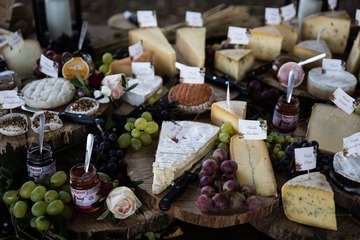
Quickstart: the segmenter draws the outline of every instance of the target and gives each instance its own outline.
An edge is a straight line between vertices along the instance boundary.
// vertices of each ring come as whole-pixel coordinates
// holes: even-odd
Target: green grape
[[[276,140],[277,143],[281,144],[285,142],[285,137],[280,135],[280,136],[277,137]]]
[[[27,211],[28,207],[28,206],[27,202],[23,201],[24,200],[20,200],[16,202],[14,206],[12,211],[13,215],[17,218],[23,218],[25,215]]]
[[[280,149],[276,147],[273,148],[273,153],[276,154],[280,151]]]
[[[36,229],[40,231],[45,231],[49,228],[51,223],[50,222],[47,218],[48,217],[42,216],[38,217],[35,220]]]
[[[155,131],[157,132],[150,134],[152,138],[155,138],[159,136],[159,131]]]
[[[274,138],[277,138],[278,137],[278,133],[276,132],[270,132],[272,133],[268,134]]]
[[[140,136],[139,137],[140,140],[142,145],[146,146],[147,145],[151,144],[152,140],[152,138],[150,134],[146,132],[141,132]]]
[[[20,197],[19,192],[15,190],[10,190],[6,192],[5,193],[3,196],[3,200],[6,204],[10,205],[18,201]]]
[[[136,119],[137,118],[131,117],[129,119],[128,117],[126,123],[133,122],[131,123],[135,123]]]
[[[56,173],[51,176],[50,180],[52,187],[59,187],[65,183],[67,179],[67,174],[63,171],[57,171]]]
[[[279,151],[276,153],[276,157],[280,160],[284,158],[285,156],[285,152],[283,151]]]
[[[43,200],[44,197],[46,192],[47,191],[45,187],[41,185],[40,185],[36,187],[35,188],[32,192],[31,191],[30,198],[33,202],[38,202],[42,200]]]
[[[131,132],[132,128],[133,130],[134,128],[135,127],[133,122],[128,122],[124,125],[124,129],[129,132]]]
[[[68,184],[64,184],[66,185],[63,185],[61,189],[66,192],[70,194],[71,194],[71,192],[70,185]]]
[[[272,143],[274,139],[274,137],[270,135],[268,135],[266,140],[268,143]]]
[[[214,43],[212,46],[212,48],[215,50],[217,50],[222,46],[218,43]]]
[[[135,150],[137,151],[138,150],[142,147],[141,141],[137,138],[132,138],[131,141],[131,147]]]
[[[13,213],[13,210],[16,202],[14,203],[12,203],[9,208],[10,213]]]
[[[219,148],[223,148],[228,154],[229,152],[229,147],[227,143],[220,142],[217,146]]]
[[[291,141],[292,137],[290,135],[286,135],[285,138],[286,143],[291,143]]]
[[[266,144],[268,151],[270,148],[270,143],[266,142],[264,143]]]
[[[150,112],[146,111],[141,114],[141,118],[143,118],[148,122],[152,121],[152,114]]]
[[[120,135],[117,141],[118,143],[119,148],[124,149],[130,146],[131,142],[131,138],[132,138],[130,134],[131,133],[124,133]]]
[[[105,74],[109,71],[109,65],[103,64],[99,67],[99,71]]]
[[[282,145],[278,143],[277,142],[274,146],[274,148],[279,148],[281,150],[282,149]]]
[[[358,104],[355,108],[355,113],[359,115],[360,115],[360,104]]]
[[[37,217],[33,217],[30,221],[30,225],[32,228],[36,228],[36,222],[35,221]]]
[[[107,65],[110,65],[112,63],[113,59],[112,54],[108,52],[106,54],[105,52],[102,56],[102,62]]]
[[[298,138],[294,137],[292,137],[291,140],[291,142],[298,142],[299,141]]]
[[[138,138],[140,135],[140,130],[136,128],[134,128],[133,130],[132,128],[131,135],[133,138]]]
[[[231,123],[232,122],[224,122],[220,128],[220,132],[223,133],[228,133],[226,134],[232,135],[233,133],[233,127]]]
[[[270,152],[269,155],[272,162],[276,162],[277,161],[277,157],[275,153],[274,152]]]
[[[147,133],[152,134],[157,132],[159,128],[158,124],[155,122],[148,122],[144,130]]]
[[[229,143],[230,139],[230,137],[228,133],[223,133],[225,132],[221,133],[220,132],[218,139],[219,137],[220,142],[228,144],[226,143]]]
[[[55,200],[59,198],[59,195],[57,191],[50,189],[52,190],[48,190],[45,194],[44,198],[45,202],[50,203]]]
[[[55,200],[48,204],[47,208],[46,209],[47,214],[51,216],[55,216],[61,214],[61,213],[64,209],[64,204],[61,200],[57,199],[58,200]]]
[[[59,199],[64,203],[69,203],[71,200],[71,195],[67,192],[63,190],[60,190],[59,193]]]
[[[67,205],[64,205],[64,209],[61,214],[62,218],[63,216],[65,220],[70,220],[72,217],[72,213],[73,215],[71,207]]]
[[[37,185],[36,184],[34,181],[28,181],[24,183],[21,187],[19,191],[21,197],[25,199],[29,199],[30,197],[31,192],[34,190]]]
[[[137,118],[134,124],[135,128],[137,128],[139,130],[144,130],[147,124],[147,123],[146,119],[142,118]]]
[[[35,203],[34,203],[31,209],[31,214],[32,212],[33,216],[37,217],[45,215],[47,213],[47,209],[48,203],[44,201],[39,201]]]

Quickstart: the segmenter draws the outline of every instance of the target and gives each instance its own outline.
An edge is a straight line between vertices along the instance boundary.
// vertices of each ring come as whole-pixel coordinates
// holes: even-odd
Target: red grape
[[[52,59],[53,57],[56,53],[56,52],[52,50],[48,50],[45,54],[45,55],[48,59]]]
[[[64,52],[63,52],[61,56],[62,58],[62,63],[64,64],[69,60],[73,57],[71,56],[73,56],[71,52],[66,52],[68,51]]]
[[[215,149],[212,155],[212,158],[219,164],[220,164],[225,160],[227,159],[227,152],[222,148],[219,148]]]
[[[246,200],[245,196],[238,192],[232,193],[229,199],[229,204],[230,208],[234,209],[235,210],[239,210],[245,208]]]
[[[251,184],[244,184],[240,186],[240,191],[239,189],[240,193],[241,193],[246,197],[253,196],[251,195],[255,195],[257,194],[255,185]]]
[[[211,186],[213,183],[214,182],[211,176],[202,176],[200,179],[200,183],[199,183],[201,188],[205,186]]]
[[[206,196],[212,197],[215,193],[215,189],[211,186],[207,185],[209,186],[205,186],[201,188],[200,193],[203,194],[208,195]]]
[[[203,194],[198,197],[198,198],[195,202],[195,204],[199,209],[202,212],[207,212],[213,209],[213,203],[212,199],[208,196],[204,194]]]
[[[209,174],[207,175],[211,175],[215,173],[218,168],[217,162],[213,159],[207,159],[203,161],[202,166],[202,170],[206,171]]]
[[[257,196],[255,195],[251,195],[253,196],[249,196],[246,200],[246,206],[249,211],[257,212],[258,211],[262,208],[262,203],[261,199]]]
[[[240,186],[240,184],[235,180],[228,180],[225,182],[224,183],[222,187],[223,191],[228,192],[235,192],[239,190]]]
[[[232,160],[226,160],[221,163],[220,167],[223,173],[228,174],[235,174],[238,168],[238,166],[236,162]]]
[[[33,75],[38,79],[44,78],[45,77],[45,73],[44,75],[40,70],[40,66],[39,65],[35,65],[33,68]]]
[[[220,193],[216,193],[212,198],[215,208],[220,210],[224,210],[228,208],[229,207],[229,203],[228,198],[225,194]]]
[[[255,80],[251,81],[248,85],[248,89],[249,93],[253,95],[256,94],[260,94],[261,90],[261,83],[259,81]]]

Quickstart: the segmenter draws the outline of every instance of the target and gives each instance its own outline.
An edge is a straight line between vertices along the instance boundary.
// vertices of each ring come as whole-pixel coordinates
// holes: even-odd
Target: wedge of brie
[[[181,176],[195,164],[212,149],[218,136],[219,128],[210,124],[190,121],[164,121],[161,128],[155,161],[153,164],[153,177],[152,192],[155,194],[159,194],[167,188],[173,181]]]

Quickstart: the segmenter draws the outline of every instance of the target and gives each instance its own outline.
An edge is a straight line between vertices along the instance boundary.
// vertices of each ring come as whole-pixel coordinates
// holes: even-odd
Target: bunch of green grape
[[[232,122],[224,122],[220,128],[220,130],[217,141],[216,142],[216,148],[223,148],[228,154],[229,150],[230,138],[236,133],[231,123]]]
[[[109,67],[113,60],[113,57],[111,53],[107,52],[102,55],[102,65],[100,65],[99,70],[101,72],[105,74],[107,74],[109,70]]]
[[[70,206],[72,199],[70,192],[70,188],[67,182],[68,175],[63,171],[58,171],[50,177],[50,186],[38,184],[31,180],[23,183],[19,190],[9,190],[3,194],[3,200],[8,207],[10,212],[15,218],[17,220],[28,220],[31,227],[35,228],[40,231],[47,231],[51,226],[51,217],[61,215],[65,220],[69,220],[72,216],[72,209]]]
[[[119,148],[125,149],[131,146],[133,150],[139,150],[143,146],[151,144],[153,138],[158,136],[159,130],[159,125],[154,121],[151,113],[146,111],[141,114],[140,118],[128,118],[126,123],[124,126],[125,132],[120,135],[118,139]]]
[[[285,150],[288,145],[294,142],[298,142],[299,140],[298,138],[290,135],[287,135],[275,132],[270,132],[272,133],[269,133],[265,142],[267,146],[269,153],[270,158],[272,162],[273,163],[274,163],[283,159],[286,155]]]

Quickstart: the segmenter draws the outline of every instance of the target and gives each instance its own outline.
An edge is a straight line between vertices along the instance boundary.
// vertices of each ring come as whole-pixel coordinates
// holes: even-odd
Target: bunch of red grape
[[[254,185],[246,184],[240,185],[235,176],[238,166],[236,162],[228,159],[227,152],[222,148],[218,148],[214,150],[211,158],[207,159],[202,162],[202,168],[199,174],[200,180],[200,195],[195,203],[199,210],[203,212],[231,210],[240,210],[259,211],[262,206],[262,201],[256,194],[256,189]]]
[[[65,63],[73,57],[73,54],[70,52],[66,51],[61,53],[57,53],[53,50],[47,50],[45,54],[45,56],[49,59],[53,61],[57,64],[58,70],[58,76],[61,77],[62,75],[62,68]],[[40,58],[36,61],[36,65],[33,68],[33,75],[38,79],[44,78],[45,76],[45,74],[40,71]]]
[[[279,89],[272,87],[266,87],[262,85],[260,81],[256,80],[251,80],[248,84],[247,88],[252,100],[257,103],[261,103],[263,105],[272,105],[276,103],[280,94],[280,93]]]

